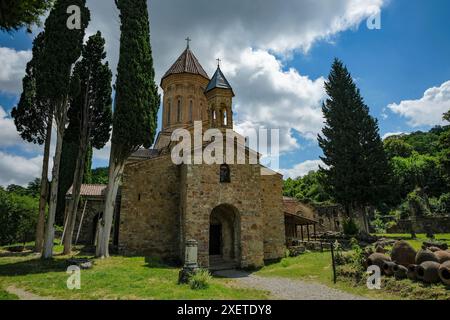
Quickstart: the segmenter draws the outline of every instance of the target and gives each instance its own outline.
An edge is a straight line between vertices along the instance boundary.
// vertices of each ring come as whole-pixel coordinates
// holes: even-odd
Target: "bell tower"
[[[209,83],[205,91],[205,93],[208,103],[208,119],[211,128],[220,128],[233,129],[233,122],[232,99],[234,95],[233,89],[223,74],[220,68],[220,59],[218,59],[218,66],[216,71]]]

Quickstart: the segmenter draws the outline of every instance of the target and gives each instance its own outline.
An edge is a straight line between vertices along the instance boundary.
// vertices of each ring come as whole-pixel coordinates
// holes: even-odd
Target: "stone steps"
[[[213,272],[215,271],[232,270],[237,268],[238,266],[237,262],[232,261],[228,261],[224,260],[221,256],[210,256],[209,263],[209,270]]]

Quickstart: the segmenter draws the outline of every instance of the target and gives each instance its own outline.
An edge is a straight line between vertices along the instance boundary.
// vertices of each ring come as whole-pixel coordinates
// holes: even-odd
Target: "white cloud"
[[[219,3],[208,0],[198,0],[194,2],[182,0],[155,0],[149,2],[151,37],[157,82],[184,49],[186,35],[192,38],[191,48],[210,75],[214,72],[217,56],[223,60],[222,67],[236,94],[235,105],[237,127],[247,126],[250,121],[254,127],[281,128],[281,151],[292,151],[299,147],[299,143],[293,134],[296,130],[303,138],[314,139],[322,126],[322,116],[320,108],[320,100],[324,97],[323,78],[312,79],[294,70],[285,70],[284,63],[289,60],[293,52],[300,51],[306,52],[316,42],[322,40],[331,41],[339,32],[356,27],[368,17],[379,12],[386,0],[319,0],[313,1],[285,0],[281,3],[276,1],[257,0],[251,1],[231,0]],[[91,10],[92,20],[88,31],[90,35],[100,29],[106,38],[108,57],[112,68],[115,72],[118,58],[120,38],[118,11],[112,1],[99,1],[89,0],[88,5]]]
[[[294,179],[298,177],[301,177],[307,174],[312,171],[316,171],[320,168],[318,166],[325,167],[324,163],[320,160],[308,160],[306,161],[298,164],[293,167],[294,168],[288,169],[281,169],[280,171],[283,175],[285,179],[290,178]]]
[[[28,159],[24,157],[13,155],[0,151],[0,185],[6,186],[10,184],[26,185],[30,181],[38,177],[40,177],[41,173],[42,160],[42,156],[38,156]]]
[[[382,138],[382,140],[384,140],[390,137],[395,136],[406,134],[403,132],[390,132],[385,134],[384,134]]]
[[[192,38],[191,48],[210,76],[214,71],[216,57],[223,59],[222,68],[237,94],[234,101],[236,130],[254,127],[280,128],[281,152],[288,152],[299,148],[300,144],[294,134],[297,133],[304,138],[314,140],[322,125],[321,100],[324,96],[323,77],[313,79],[293,69],[286,70],[285,66],[295,51],[307,52],[318,40],[334,41],[333,37],[342,31],[355,28],[368,17],[379,12],[386,0],[302,0],[289,0],[277,1],[255,0],[251,1],[231,0],[220,2],[205,0],[190,1],[180,0],[154,0],[149,2],[152,49],[157,82],[184,49],[186,35]],[[91,22],[86,36],[100,30],[106,39],[107,55],[112,69],[115,74],[119,54],[120,36],[119,14],[113,0],[106,1],[88,0],[88,5],[91,10]],[[31,55],[29,51],[18,51],[0,47],[0,91],[19,94],[26,64]],[[109,156],[109,147],[95,152],[94,157],[99,160],[107,160]],[[22,172],[17,172],[17,177],[3,178],[0,182],[29,180],[21,177]],[[31,168],[38,158],[27,159],[18,157],[17,161],[23,166],[28,161]],[[11,125],[8,121],[8,141],[16,141],[17,137],[11,130]],[[13,156],[3,153],[3,157],[11,164]],[[297,169],[290,169],[290,173],[301,172],[302,165]],[[4,163],[0,170],[2,177],[6,168]],[[17,141],[17,146],[29,145]],[[11,174],[17,171],[10,169]]]
[[[8,93],[13,94],[17,94],[21,92],[22,86],[22,79],[25,74],[25,70],[27,62],[31,59],[31,51],[17,51],[13,49],[4,47],[0,47],[0,92]]]
[[[388,108],[395,113],[399,114],[404,117],[408,118],[408,124],[413,127],[426,126],[430,126],[444,124],[443,115],[446,112],[450,110],[450,81],[447,81],[439,87],[434,87],[426,90],[422,98],[417,100],[408,100],[402,101],[398,104],[395,103],[388,105]]]
[[[13,119],[9,117],[4,108],[0,105],[0,147],[5,147],[12,146],[17,144],[22,143],[22,140],[17,132]]]

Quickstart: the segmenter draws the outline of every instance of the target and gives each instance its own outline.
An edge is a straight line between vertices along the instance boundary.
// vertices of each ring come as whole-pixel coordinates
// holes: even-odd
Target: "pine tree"
[[[146,0],[116,0],[116,4],[120,12],[121,26],[120,53],[116,85],[116,92],[113,122],[112,142],[109,165],[109,180],[106,195],[103,222],[100,226],[96,253],[97,257],[109,257],[108,247],[112,225],[116,196],[126,160],[132,153],[142,146],[149,148],[152,144],[156,133],[157,115],[160,99],[154,79],[154,71],[150,39],[149,20]]]
[[[50,258],[53,254],[54,226],[55,220],[59,179],[59,171],[63,140],[67,118],[68,96],[69,92],[71,71],[73,64],[77,61],[80,56],[86,27],[87,27],[90,17],[89,11],[85,5],[86,0],[57,0],[45,23],[45,28],[44,51],[42,57],[42,71],[38,76],[37,80],[42,87],[46,98],[52,106],[54,118],[56,125],[56,134],[57,134],[55,155],[53,162],[49,209],[46,226],[43,252],[42,258]],[[68,29],[67,22],[70,16],[67,12],[67,7],[74,5],[80,7],[81,29]]]
[[[72,199],[67,210],[66,221],[66,225],[64,237],[64,254],[70,254],[72,246],[72,238],[75,225],[77,209],[79,204],[81,185],[82,184],[86,167],[86,158],[89,152],[90,146],[100,149],[104,147],[110,137],[112,117],[111,104],[112,101],[111,96],[112,91],[111,86],[112,74],[107,63],[101,62],[107,57],[104,51],[105,41],[102,37],[100,31],[96,34],[90,37],[83,49],[82,59],[75,66],[72,78],[72,85],[69,114],[69,118],[75,118],[79,120],[79,124],[78,137],[79,145],[72,187]]]
[[[390,171],[379,133],[377,120],[370,116],[368,108],[365,104],[349,72],[342,62],[336,59],[333,64],[329,77],[325,84],[325,88],[329,98],[324,102],[322,109],[325,120],[325,126],[318,138],[319,144],[325,154],[321,159],[328,168],[319,168],[323,174],[324,184],[332,196],[345,207],[347,213],[351,218],[353,209],[360,209],[369,205],[375,205],[384,199],[387,191]]]
[[[17,107],[13,108],[11,113],[17,129],[22,138],[27,142],[44,145],[44,150],[41,179],[38,221],[36,227],[35,252],[41,252],[43,248],[45,223],[45,218],[48,195],[48,171],[53,118],[53,108],[45,97],[42,87],[37,80],[39,74],[43,69],[42,58],[44,47],[44,34],[42,31],[33,41],[32,59],[27,65],[26,70],[26,74],[23,80],[23,91]]]

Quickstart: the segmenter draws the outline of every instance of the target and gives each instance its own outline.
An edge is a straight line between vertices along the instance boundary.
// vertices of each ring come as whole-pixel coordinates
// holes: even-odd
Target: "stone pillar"
[[[198,244],[196,240],[186,240],[185,255],[185,259],[184,266],[179,274],[179,283],[188,283],[190,278],[198,269]]]

